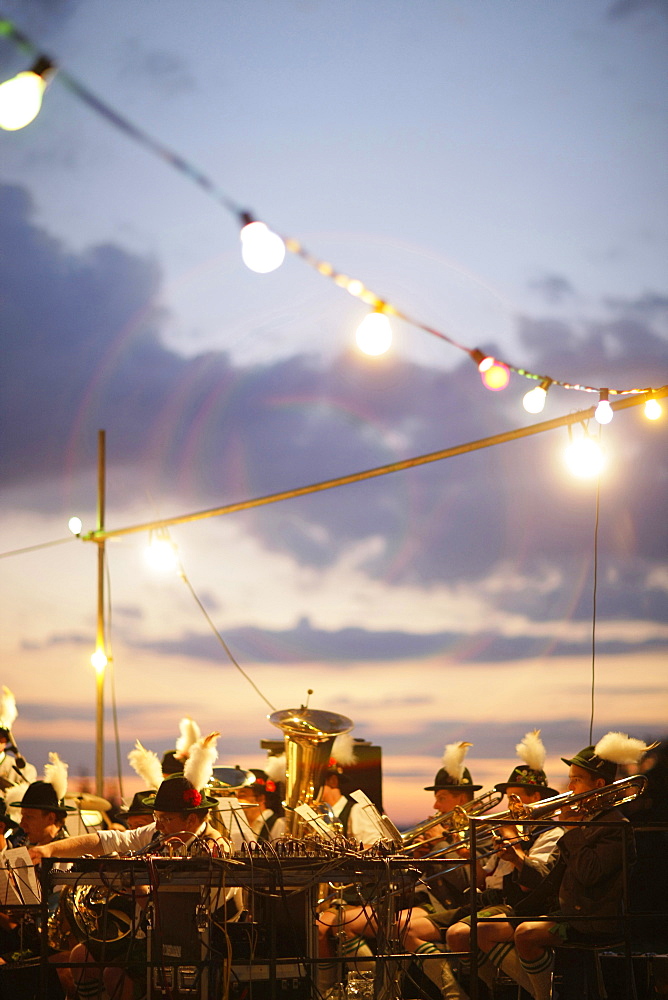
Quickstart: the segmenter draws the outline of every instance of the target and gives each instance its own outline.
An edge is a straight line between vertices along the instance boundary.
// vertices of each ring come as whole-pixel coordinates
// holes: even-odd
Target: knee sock
[[[498,942],[489,952],[489,960],[507,976],[517,982],[520,987],[530,993],[532,989],[528,973],[521,967],[519,956],[512,942]]]
[[[467,995],[461,988],[456,980],[450,964],[440,948],[430,942],[425,942],[418,947],[415,952],[415,956],[437,954],[442,955],[441,959],[430,959],[422,963],[423,971],[437,986],[440,990],[444,1000],[468,1000]]]
[[[368,943],[364,937],[359,934],[353,937],[344,939],[342,947],[342,957],[354,971],[359,972],[373,971],[375,966],[373,953]]]
[[[102,996],[103,983],[101,979],[97,978],[80,979],[75,985],[75,995],[78,1000],[93,1000]]]
[[[546,949],[539,958],[530,961],[520,958],[521,966],[529,976],[530,984],[530,990],[536,1000],[550,1000],[552,981],[552,974],[554,959],[554,952]]]

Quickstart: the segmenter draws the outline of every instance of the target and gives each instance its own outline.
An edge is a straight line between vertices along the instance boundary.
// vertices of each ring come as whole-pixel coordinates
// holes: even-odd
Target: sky
[[[61,2],[4,0],[0,11],[59,65],[37,120],[20,132],[0,134],[1,554],[28,549],[0,560],[0,680],[17,695],[17,743],[39,770],[56,750],[76,777],[94,772],[96,546],[68,536],[67,519],[76,512],[90,531],[96,525],[97,429],[105,428],[107,445],[106,527],[120,528],[281,492],[468,442],[590,407],[597,396],[552,386],[543,415],[529,417],[520,400],[532,383],[515,374],[504,392],[485,391],[468,354],[421,327],[561,382],[619,389],[659,387],[668,383],[667,5],[660,0],[371,2],[303,0]],[[131,789],[126,757],[136,738],[159,754],[173,746],[183,714],[219,733],[219,763],[262,766],[261,739],[281,738],[267,714],[306,703],[350,717],[355,737],[382,747],[385,809],[401,823],[431,811],[430,785],[447,742],[468,740],[470,769],[479,784],[506,779],[525,731],[542,728],[552,786],[564,786],[562,757],[588,745],[593,696],[593,738],[615,728],[649,740],[666,736],[668,607],[666,419],[652,423],[632,406],[601,430],[608,463],[598,485],[566,474],[561,455],[570,435],[564,428],[365,482],[172,528],[187,583],[175,572],[156,576],[143,562],[148,533],[126,534],[107,543],[107,625],[112,664],[105,689],[106,770],[112,787],[118,757]],[[227,204],[240,205],[417,322],[393,321],[393,349],[380,359],[360,355],[353,334],[368,308],[293,254],[271,275],[253,274],[240,261],[237,217]],[[211,181],[216,197],[92,110],[67,84],[68,75]],[[0,76],[8,78],[31,62],[9,39],[0,38]],[[253,684],[232,664],[202,609]]]

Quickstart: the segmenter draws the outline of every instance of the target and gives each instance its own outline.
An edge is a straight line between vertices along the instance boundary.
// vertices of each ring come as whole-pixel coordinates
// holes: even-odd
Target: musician
[[[136,829],[120,830],[105,830],[31,848],[30,853],[35,864],[45,857],[77,858],[89,853],[96,857],[116,853],[123,855],[144,852],[154,846],[156,853],[164,840],[180,840],[191,848],[200,846],[202,851],[217,856],[227,855],[230,850],[229,841],[208,822],[209,810],[217,806],[217,801],[198,789],[188,778],[175,775],[162,782],[156,793],[151,793],[143,802],[144,807],[153,810],[154,822]],[[74,970],[74,978],[77,984],[77,997],[96,997],[101,991],[103,983],[109,995],[122,1000],[131,1000],[134,988],[133,980],[145,976],[145,955],[141,941],[129,942],[130,952],[127,974],[116,968],[105,968],[101,979],[98,964],[83,944],[76,945],[70,956],[72,963],[89,963],[90,967]]]
[[[461,911],[462,905],[466,903],[468,891],[468,869],[464,864],[439,880],[432,890],[420,892],[416,897],[415,905],[398,913],[397,917],[399,937],[405,950],[420,955],[442,952],[435,944],[441,942],[442,929],[448,926]],[[459,742],[446,745],[441,766],[436,775],[433,785],[425,787],[425,791],[434,791],[434,808],[438,814],[451,814],[458,806],[464,808],[482,786],[474,784],[469,770],[463,762],[471,743]],[[332,909],[319,916],[320,955],[332,954],[326,934],[332,927],[339,928],[344,934],[348,954],[360,938],[374,938],[376,934],[376,915],[367,907],[346,908],[344,914]],[[451,997],[459,997],[452,973],[446,962],[430,959],[423,963],[424,972],[441,988],[452,987]],[[441,841],[447,844],[454,842],[455,836],[448,828],[437,825],[428,831],[430,847]],[[358,946],[354,952],[356,956],[369,954],[368,947]]]
[[[561,758],[569,767],[569,790],[575,794],[590,792],[594,810],[586,824],[569,825],[568,819],[580,819],[576,804],[571,812],[567,805],[560,810],[565,830],[558,843],[564,870],[559,893],[559,908],[544,918],[522,922],[514,930],[513,942],[522,969],[528,978],[529,988],[536,1000],[549,1000],[555,947],[570,941],[606,943],[620,934],[619,916],[623,890],[624,866],[629,870],[636,856],[631,827],[619,808],[606,806],[601,790],[614,782],[618,764],[637,764],[649,748],[641,741],[615,732],[606,734],[595,746],[586,747],[571,758]],[[596,810],[597,791],[604,805]]]
[[[254,783],[237,788],[235,794],[236,798],[244,804],[243,819],[241,824],[231,823],[230,835],[234,848],[238,853],[243,842],[274,842],[285,835],[285,822],[279,793],[275,782],[262,769],[249,769],[255,777]]]
[[[21,836],[19,824],[8,814],[6,804],[4,799],[0,798],[0,850],[22,846],[25,841],[25,837]]]
[[[547,828],[529,827],[521,831],[510,820],[495,830],[493,859],[482,867],[486,874],[485,888],[481,898],[487,905],[477,913],[478,975],[490,986],[496,971],[487,959],[499,942],[506,942],[513,938],[513,929],[522,918],[511,919],[523,907],[525,912],[536,912],[536,907],[556,899],[556,889],[547,886],[545,878],[555,867],[559,854],[557,844],[564,831],[551,823]],[[544,767],[546,752],[538,729],[526,734],[515,750],[524,762],[513,769],[507,782],[496,784],[496,789],[507,796],[509,808],[515,802],[528,806],[557,795],[557,791],[549,787]],[[446,936],[448,950],[452,952],[467,952],[470,945],[470,917],[465,917],[448,928]],[[504,946],[495,955],[499,966],[509,950]],[[545,890],[541,903],[532,903],[541,884]],[[504,914],[510,917],[509,921],[485,921],[485,917],[498,917]],[[518,971],[516,962],[511,969],[505,970],[510,974]],[[466,968],[467,963],[462,961],[460,967]]]
[[[153,822],[153,810],[145,804],[145,800],[156,793],[154,789],[145,789],[134,794],[131,804],[128,808],[119,809],[117,813],[117,817],[121,823],[125,824],[126,829],[134,830],[140,827],[148,825]]]
[[[350,780],[346,774],[343,765],[332,760],[327,771],[321,794],[321,799],[330,809],[335,822],[341,826],[344,836],[356,843],[368,847],[375,845],[378,841],[378,833],[376,827],[368,817],[364,808],[348,796],[347,791],[350,785]]]

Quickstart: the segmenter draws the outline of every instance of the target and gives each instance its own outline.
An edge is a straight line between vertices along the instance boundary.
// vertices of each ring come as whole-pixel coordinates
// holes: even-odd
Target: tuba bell
[[[349,732],[353,727],[353,722],[347,717],[326,711],[310,709],[303,706],[298,709],[288,709],[275,712],[269,716],[269,721],[284,732],[286,759],[286,787],[284,804],[286,816],[286,835],[298,839],[303,839],[306,825],[295,810],[298,805],[318,806],[334,741],[338,735]]]

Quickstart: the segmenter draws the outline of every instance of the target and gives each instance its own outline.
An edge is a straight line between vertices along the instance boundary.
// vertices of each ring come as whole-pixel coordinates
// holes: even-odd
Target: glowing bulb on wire
[[[169,572],[178,568],[179,561],[176,547],[166,532],[162,533],[151,534],[148,546],[145,551],[145,559],[150,568],[158,572]]]
[[[543,411],[547,397],[547,393],[550,383],[550,379],[545,379],[540,385],[535,387],[526,393],[523,398],[523,404],[524,408],[528,413],[537,414]]]
[[[608,389],[603,389],[600,393],[600,399],[594,414],[595,418],[599,424],[609,424],[613,417],[613,412],[608,397]]]
[[[509,382],[510,376],[510,372],[508,366],[492,357],[488,356],[479,361],[478,367],[483,384],[486,388],[492,391],[499,391],[505,389]]]
[[[246,223],[241,230],[240,236],[242,245],[242,258],[247,267],[257,273],[268,273],[280,267],[285,257],[286,249],[283,240],[263,223],[251,220]]]
[[[656,420],[661,418],[663,411],[661,404],[655,397],[649,397],[644,404],[644,413],[646,418],[650,420]]]
[[[392,342],[392,330],[388,317],[380,310],[374,310],[363,319],[356,331],[356,341],[361,351],[370,356],[378,356],[388,352]]]
[[[586,435],[576,440],[571,439],[564,453],[564,458],[567,466],[573,475],[579,478],[593,478],[600,474],[605,464],[605,456],[603,450],[596,440]]]
[[[68,527],[72,534],[76,536],[80,536],[83,527],[82,520],[77,516],[72,516],[68,522]]]
[[[91,665],[92,665],[98,674],[103,672],[109,661],[103,648],[98,647],[93,653],[90,658]]]
[[[42,100],[48,81],[49,72],[54,68],[51,62],[41,57],[30,70],[21,72],[11,79],[0,84],[0,128],[9,131],[19,130],[32,122],[40,111]]]

